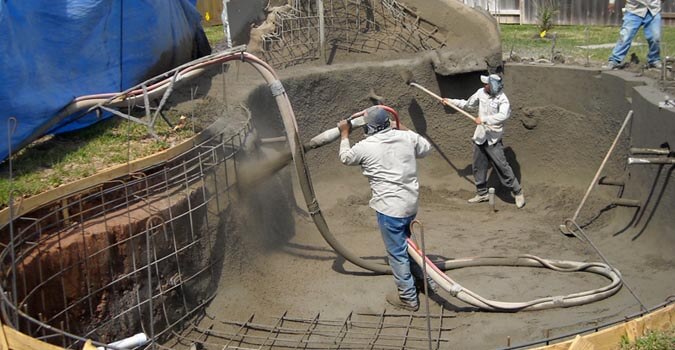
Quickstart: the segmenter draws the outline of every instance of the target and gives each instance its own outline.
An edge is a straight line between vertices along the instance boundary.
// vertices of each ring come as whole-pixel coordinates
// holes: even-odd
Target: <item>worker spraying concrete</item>
[[[351,147],[349,137],[353,127],[349,120],[341,120],[338,125],[341,138],[339,152],[339,160],[346,165],[359,165],[369,181],[372,195],[369,206],[376,211],[377,221],[388,256],[388,262],[392,269],[397,292],[387,294],[386,301],[395,307],[411,311],[418,311],[419,302],[415,279],[424,280],[418,265],[411,264],[406,240],[411,236],[410,226],[417,213],[419,202],[419,186],[416,159],[426,156],[431,151],[431,144],[423,137],[408,129],[397,120],[397,126],[392,128],[388,112],[380,106],[372,106],[365,111],[363,128],[366,138]],[[430,286],[435,286],[434,282],[430,279]]]

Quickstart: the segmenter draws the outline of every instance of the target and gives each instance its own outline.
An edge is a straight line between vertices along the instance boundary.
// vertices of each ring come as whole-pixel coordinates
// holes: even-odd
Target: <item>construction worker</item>
[[[504,152],[502,140],[504,124],[510,115],[510,103],[503,91],[503,82],[501,77],[495,73],[488,76],[481,75],[480,79],[484,86],[476,91],[468,100],[443,98],[442,103],[447,105],[451,104],[461,109],[478,107],[478,115],[475,119],[476,126],[473,137],[473,171],[476,188],[476,195],[468,200],[469,203],[477,203],[489,201],[487,179],[489,163],[492,163],[494,169],[497,173],[502,184],[510,189],[515,198],[516,207],[521,208],[525,205],[525,198],[520,184],[506,158]]]
[[[664,0],[627,0],[625,4],[625,10],[623,16],[623,20],[619,35],[619,39],[615,46],[607,63],[603,68],[610,69],[617,69],[622,67],[622,63],[630,49],[632,41],[640,28],[643,27],[644,35],[648,43],[649,49],[647,57],[647,68],[651,68],[662,69],[660,54],[661,22],[661,4]],[[614,12],[615,0],[609,0],[608,7],[610,12]]]
[[[387,302],[399,309],[418,311],[419,301],[413,273],[419,277],[421,270],[415,263],[411,264],[407,249],[406,239],[410,236],[410,224],[415,218],[418,208],[419,186],[417,175],[416,158],[424,157],[431,149],[430,143],[425,138],[401,125],[398,130],[391,127],[388,112],[380,107],[374,106],[367,109],[364,116],[365,121],[364,130],[367,137],[351,147],[349,139],[351,124],[346,120],[340,121],[338,125],[341,135],[339,158],[344,165],[360,165],[363,173],[369,180],[372,197],[368,205],[376,211],[377,219],[397,288],[397,293],[388,293],[386,297]],[[431,290],[435,289],[435,285],[430,284]]]

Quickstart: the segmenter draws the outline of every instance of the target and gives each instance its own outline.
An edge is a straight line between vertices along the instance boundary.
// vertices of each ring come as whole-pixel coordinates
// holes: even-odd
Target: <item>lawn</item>
[[[144,126],[115,118],[111,119],[77,132],[42,139],[16,154],[13,159],[13,179],[11,188],[14,192],[14,197],[23,196],[27,197],[78,179],[89,176],[107,167],[145,156],[169,147],[178,139],[189,137],[189,130],[185,129],[177,134],[162,122],[158,122],[158,139],[150,138]],[[540,38],[536,25],[500,25],[503,47],[504,58],[516,55],[524,59],[551,58],[551,50],[555,41],[555,51],[563,55],[568,63],[585,64],[587,61],[594,65],[599,65],[606,61],[611,51],[611,47],[618,37],[618,27],[598,26],[561,26],[553,27],[545,38]],[[8,162],[4,162],[0,167],[0,209],[7,206],[10,188]],[[675,27],[664,27],[662,38],[663,56],[671,55],[675,49]],[[206,35],[212,45],[223,40],[224,36],[222,25],[204,28]],[[636,45],[631,50],[644,62],[647,51],[646,41],[641,31],[635,41]],[[583,49],[582,46],[607,44],[605,48]],[[176,122],[178,116],[171,116],[172,122]]]
[[[618,39],[619,28],[614,26],[556,26],[549,30],[545,38],[540,37],[536,25],[500,25],[502,46],[505,59],[513,54],[523,58],[540,58],[551,59],[551,53],[554,42],[553,38],[555,35],[555,51],[563,55],[568,63],[585,64],[587,59],[593,65],[601,64],[607,61],[613,46]],[[662,57],[673,56],[675,48],[675,27],[664,27],[662,33]],[[634,52],[643,64],[645,63],[648,47],[646,40],[641,30],[634,40],[629,55]],[[601,46],[596,48],[583,48],[586,46]]]

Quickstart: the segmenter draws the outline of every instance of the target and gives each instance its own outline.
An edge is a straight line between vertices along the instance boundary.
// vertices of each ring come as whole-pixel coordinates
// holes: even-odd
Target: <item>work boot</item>
[[[398,309],[415,312],[419,309],[419,302],[416,301],[414,302],[402,300],[397,292],[393,291],[386,294],[386,301],[393,306]]]
[[[488,194],[484,194],[482,195],[478,194],[472,198],[468,199],[468,203],[475,203],[486,202],[490,199],[489,198]]]
[[[523,194],[522,192],[516,195],[515,196],[515,202],[518,209],[519,207],[519,209],[525,206],[526,202]]]

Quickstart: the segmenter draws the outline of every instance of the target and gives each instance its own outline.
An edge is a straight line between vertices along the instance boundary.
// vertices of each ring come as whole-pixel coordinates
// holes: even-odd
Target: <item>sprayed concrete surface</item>
[[[418,219],[423,223],[427,255],[441,259],[481,256],[533,254],[544,258],[580,261],[602,261],[589,244],[562,235],[558,228],[564,218],[571,217],[630,108],[636,114],[602,175],[627,178],[626,187],[596,186],[577,221],[584,230],[647,307],[661,303],[675,290],[674,232],[672,215],[675,195],[672,166],[626,166],[629,147],[657,147],[675,142],[675,113],[654,106],[664,97],[648,80],[627,74],[569,67],[506,66],[505,91],[511,100],[513,113],[507,125],[504,141],[507,155],[523,185],[527,201],[525,208],[517,210],[509,193],[501,189],[494,173],[489,180],[497,189],[497,213],[490,213],[487,205],[468,205],[465,200],[473,195],[470,138],[473,128],[464,116],[444,108],[428,96],[405,85],[399,73],[409,68],[418,83],[446,97],[466,98],[480,86],[477,72],[445,77],[435,74],[429,61],[421,60],[295,68],[280,72],[294,108],[303,142],[342,119],[373,104],[368,95],[370,88],[399,113],[404,124],[427,137],[435,147],[431,155],[418,161],[421,187]],[[236,213],[238,225],[227,246],[218,293],[206,312],[217,319],[244,321],[253,314],[272,325],[282,314],[343,319],[351,312],[377,313],[392,309],[383,298],[394,286],[391,276],[374,275],[345,261],[326,244],[305,211],[306,207],[297,186],[291,166],[244,192]],[[444,292],[430,299],[432,314],[443,308],[453,316],[444,325],[452,329],[442,336],[450,340],[440,348],[489,349],[519,344],[601,324],[640,311],[639,304],[625,286],[614,296],[588,305],[542,311],[511,313],[490,313],[474,309]],[[306,153],[318,201],[331,230],[341,243],[365,259],[385,262],[385,254],[373,210],[368,207],[370,189],[359,168],[343,166],[337,159],[337,143]],[[584,273],[564,274],[542,269],[503,267],[477,267],[447,272],[459,283],[485,297],[505,301],[522,301],[553,295],[563,295],[598,288],[608,283],[601,277]],[[231,100],[246,100],[261,138],[284,135],[278,112],[266,85],[250,91],[242,87],[257,79],[243,65],[230,72],[226,80]],[[606,206],[619,195],[646,203],[640,209]],[[275,152],[284,152],[284,147],[266,145],[265,155],[273,159]],[[359,129],[352,136],[353,143],[361,137]]]

